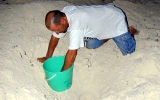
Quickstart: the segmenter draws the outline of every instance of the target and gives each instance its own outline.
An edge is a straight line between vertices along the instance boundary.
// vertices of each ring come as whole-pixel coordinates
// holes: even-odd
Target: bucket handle
[[[47,79],[46,77],[47,82],[48,81],[52,80],[56,75],[57,77],[57,74],[54,74],[53,76]]]

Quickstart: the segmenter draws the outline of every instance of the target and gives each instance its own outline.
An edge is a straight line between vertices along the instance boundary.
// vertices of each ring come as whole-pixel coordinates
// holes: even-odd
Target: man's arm
[[[44,61],[51,57],[52,57],[52,55],[58,43],[59,39],[60,38],[57,38],[52,35],[49,43],[48,50],[46,56],[47,57],[37,58],[38,61],[43,63]]]
[[[68,52],[66,54],[64,65],[61,71],[65,71],[66,70],[74,63],[77,53],[77,49],[75,50],[68,50]]]

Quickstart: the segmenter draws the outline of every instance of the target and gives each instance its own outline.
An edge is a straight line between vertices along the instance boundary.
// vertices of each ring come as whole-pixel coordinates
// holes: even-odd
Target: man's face
[[[57,36],[59,33],[66,33],[68,28],[69,27],[65,24],[61,23],[58,25],[51,24],[50,28],[48,29],[55,32],[56,32]]]

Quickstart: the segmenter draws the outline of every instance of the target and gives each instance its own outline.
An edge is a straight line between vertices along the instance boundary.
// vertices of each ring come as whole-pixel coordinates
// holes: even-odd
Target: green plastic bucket
[[[46,80],[47,81],[49,86],[55,91],[60,92],[64,91],[70,88],[72,84],[72,79],[73,69],[74,65],[72,63],[72,66],[68,69],[62,72],[61,73],[62,66],[63,68],[65,56],[53,56],[53,57],[48,59],[44,62],[43,67],[45,72]]]

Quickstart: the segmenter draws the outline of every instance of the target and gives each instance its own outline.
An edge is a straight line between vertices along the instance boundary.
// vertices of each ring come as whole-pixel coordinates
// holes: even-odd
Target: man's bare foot
[[[129,30],[132,35],[138,35],[140,31],[139,31],[132,26],[129,26]]]

